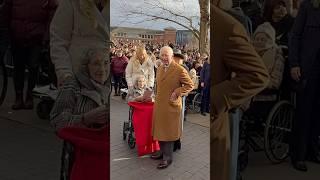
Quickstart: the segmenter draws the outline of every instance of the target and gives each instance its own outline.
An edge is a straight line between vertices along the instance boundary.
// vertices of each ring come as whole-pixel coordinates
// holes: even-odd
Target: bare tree
[[[210,15],[209,12],[209,7],[210,3],[209,0],[199,0],[200,12],[200,36],[199,45],[200,53],[205,53],[209,54],[209,48],[208,35]]]
[[[167,4],[166,1],[156,0],[149,0],[144,2],[143,7],[129,7],[124,3],[120,5],[124,15],[124,21],[130,22],[134,24],[138,24],[143,22],[152,21],[165,21],[174,23],[186,29],[191,31],[195,37],[199,40],[199,48],[201,52],[208,52],[208,41],[209,19],[209,0],[199,0],[200,10],[200,17],[196,15],[192,15],[188,16],[186,15],[188,10],[184,8],[180,9],[172,7],[173,8],[169,8],[170,4]],[[183,0],[180,0],[179,4],[183,4]],[[138,18],[141,21],[137,21]]]

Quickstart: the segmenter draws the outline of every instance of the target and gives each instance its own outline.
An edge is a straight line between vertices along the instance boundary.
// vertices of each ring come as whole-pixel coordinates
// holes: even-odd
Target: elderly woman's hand
[[[99,107],[94,109],[88,112],[83,115],[83,123],[87,126],[89,126],[93,124],[106,124],[107,122],[107,114],[108,114],[106,106],[101,106]]]

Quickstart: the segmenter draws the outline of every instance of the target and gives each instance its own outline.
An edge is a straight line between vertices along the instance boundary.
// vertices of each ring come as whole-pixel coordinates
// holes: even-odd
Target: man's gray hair
[[[173,55],[173,49],[172,48],[168,46],[165,46],[161,48],[160,51],[160,56],[161,56],[164,50],[168,50],[171,55]]]

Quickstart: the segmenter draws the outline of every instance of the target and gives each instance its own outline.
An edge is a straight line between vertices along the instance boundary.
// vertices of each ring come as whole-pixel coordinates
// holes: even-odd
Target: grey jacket
[[[91,16],[95,19],[90,19],[86,13],[85,4],[88,0],[62,0],[59,4],[50,26],[50,35],[51,57],[56,69],[57,77],[61,77],[67,74],[72,74],[77,72],[81,61],[82,60],[87,49],[98,48],[103,48],[108,49],[110,40],[109,27],[109,11],[108,7],[104,8],[101,13],[95,5],[91,12],[90,10]],[[94,22],[96,22],[96,28]]]

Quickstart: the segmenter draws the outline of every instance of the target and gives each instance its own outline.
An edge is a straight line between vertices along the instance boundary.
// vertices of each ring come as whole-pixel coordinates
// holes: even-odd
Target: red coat
[[[122,74],[126,71],[125,70],[128,63],[128,58],[125,56],[121,56],[123,57],[116,57],[111,60],[111,69],[113,74]]]
[[[23,43],[31,41],[35,43],[40,43],[44,40],[49,40],[49,26],[52,18],[54,14],[56,8],[58,4],[57,0],[6,0],[10,2],[9,4],[9,9],[11,10],[10,17],[10,24],[11,36],[14,43]]]

